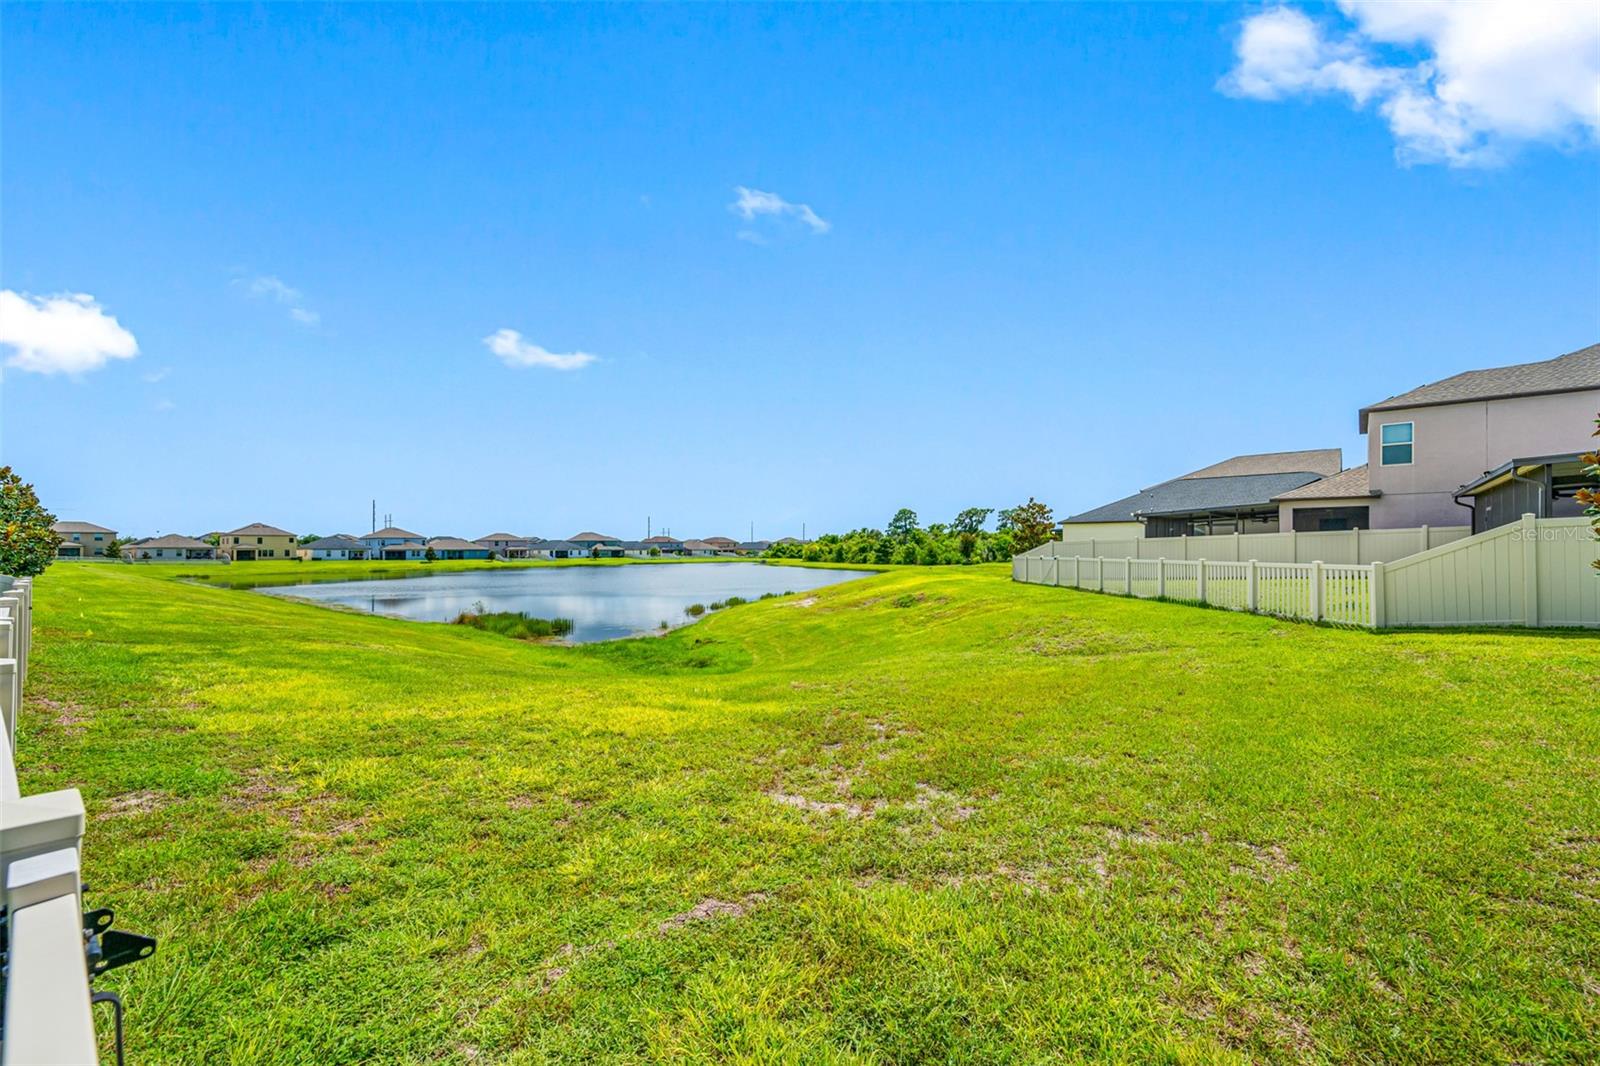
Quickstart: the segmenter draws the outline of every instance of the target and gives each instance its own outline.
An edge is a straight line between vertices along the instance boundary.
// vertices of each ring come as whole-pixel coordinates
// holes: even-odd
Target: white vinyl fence
[[[1370,628],[1477,626],[1559,626],[1600,627],[1600,577],[1592,566],[1600,556],[1600,547],[1586,518],[1537,519],[1529,513],[1521,521],[1465,538],[1457,538],[1391,562],[1349,563],[1237,560],[1090,557],[1072,553],[1078,542],[1054,542],[1054,552],[1037,549],[1013,559],[1013,576],[1016,581],[1202,604],[1284,617]],[[1228,542],[1234,537],[1181,538],[1193,542]]]
[[[0,577],[0,899],[4,902],[7,939],[4,1027],[0,1061],[5,1066],[96,1063],[97,1049],[91,1014],[83,914],[80,896],[80,855],[85,809],[76,788],[21,797],[13,759],[18,719],[31,646],[32,580]]]
[[[1242,562],[1255,559],[1261,562],[1364,564],[1390,562],[1467,538],[1472,533],[1469,526],[1424,526],[1393,529],[1243,534],[1239,533],[1209,536],[1150,538],[1089,538],[1047,542],[1028,554],[1116,558],[1225,561]]]
[[[1013,577],[1017,581],[1216,606],[1222,608],[1345,625],[1372,627],[1378,625],[1373,587],[1375,566],[1380,572],[1383,564],[1272,563],[1255,560],[1231,561],[1069,557],[1023,555],[1013,559]]]

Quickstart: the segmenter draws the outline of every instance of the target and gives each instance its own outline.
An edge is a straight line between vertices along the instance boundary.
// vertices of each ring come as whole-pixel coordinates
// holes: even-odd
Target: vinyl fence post
[[[1164,557],[1158,558],[1157,598],[1164,598],[1166,594],[1165,588],[1166,578],[1166,561]]]
[[[1524,577],[1524,625],[1531,627],[1539,627],[1538,580],[1538,533],[1535,514],[1525,512],[1521,517],[1519,535],[1522,541]]]
[[[1352,563],[1357,564],[1362,564],[1361,539],[1361,529],[1357,527],[1351,530],[1353,549],[1353,554]]]
[[[1257,612],[1259,600],[1259,587],[1258,560],[1250,559],[1247,564],[1247,610],[1252,613]]]
[[[1419,527],[1419,543],[1418,552],[1424,552],[1428,550],[1430,546],[1429,539],[1430,541],[1429,527],[1426,523]]]
[[[1097,571],[1097,590],[1103,593],[1105,590],[1105,576],[1104,567],[1105,559],[1096,555]]]
[[[1081,588],[1081,556],[1074,555],[1073,560],[1073,586],[1076,588]]]
[[[1322,617],[1323,581],[1323,562],[1319,560],[1314,560],[1312,566],[1309,594],[1309,611],[1312,622],[1320,621]]]
[[[1386,611],[1384,599],[1385,563],[1376,560],[1372,565],[1369,592],[1370,624],[1373,629],[1381,629],[1386,623]]]
[[[1202,558],[1197,561],[1197,575],[1196,579],[1197,587],[1197,599],[1199,603],[1204,604],[1207,602],[1206,593],[1206,561]]]
[[[11,748],[14,749],[15,743],[18,696],[20,691],[18,670],[16,660],[9,658],[0,658],[0,724]]]
[[[1124,575],[1125,592],[1130,598],[1133,594],[1132,557],[1124,557],[1125,567]]]

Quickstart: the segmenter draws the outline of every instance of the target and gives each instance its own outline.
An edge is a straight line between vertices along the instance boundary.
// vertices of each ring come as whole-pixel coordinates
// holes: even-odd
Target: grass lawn
[[[472,629],[374,618],[177,580],[183,568],[58,565],[38,580],[34,671],[17,754],[25,792],[80,786],[91,813],[85,855],[90,905],[116,907],[119,925],[161,938],[155,958],[101,980],[128,1003],[130,1061],[220,1063],[701,1061],[823,1063],[1594,1061],[1600,1050],[1600,639],[1564,633],[1363,633],[1010,582],[1007,567],[909,569],[720,613],[663,637],[573,648],[532,645]],[[209,571],[232,582],[253,571],[242,564]]]

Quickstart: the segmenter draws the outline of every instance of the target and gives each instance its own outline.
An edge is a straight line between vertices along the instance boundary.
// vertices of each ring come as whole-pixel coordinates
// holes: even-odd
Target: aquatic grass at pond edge
[[[564,636],[570,633],[574,627],[572,619],[556,617],[551,619],[537,618],[529,615],[525,612],[463,612],[451,621],[457,625],[464,625],[510,638],[525,640],[538,640]]]

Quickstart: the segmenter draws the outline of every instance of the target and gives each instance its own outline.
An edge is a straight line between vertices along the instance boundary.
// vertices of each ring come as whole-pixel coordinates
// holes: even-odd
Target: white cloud
[[[302,292],[273,275],[262,275],[241,282],[250,296],[257,299],[269,300],[285,307],[293,321],[308,326],[320,325],[320,314],[304,306],[304,296]]]
[[[1540,142],[1569,146],[1593,144],[1600,135],[1600,10],[1592,0],[1482,0],[1478,2],[1341,0],[1338,5],[1351,27],[1322,26],[1295,7],[1278,7],[1244,19],[1236,46],[1237,66],[1218,84],[1221,90],[1235,96],[1272,100],[1300,94],[1344,94],[1357,109],[1373,102],[1397,141],[1396,155],[1404,163],[1443,163],[1459,167],[1502,163],[1522,144]]]
[[[580,369],[596,361],[598,357],[585,352],[553,353],[538,345],[525,341],[519,331],[503,328],[483,339],[483,343],[509,367],[538,367],[566,371]]]
[[[171,367],[162,367],[146,373],[142,376],[142,380],[146,383],[153,384],[158,383],[166,379],[171,374]]]
[[[809,205],[801,203],[792,203],[775,193],[739,186],[735,186],[736,200],[729,205],[729,210],[746,222],[755,222],[763,217],[797,222],[812,233],[818,235],[828,233],[832,225],[817,215]],[[760,243],[759,235],[749,228],[739,232],[739,238]]]
[[[136,338],[88,294],[66,293],[40,297],[0,289],[0,344],[13,349],[5,364],[26,371],[46,374],[65,373],[75,375],[97,369],[113,359],[128,359],[139,354]]]

